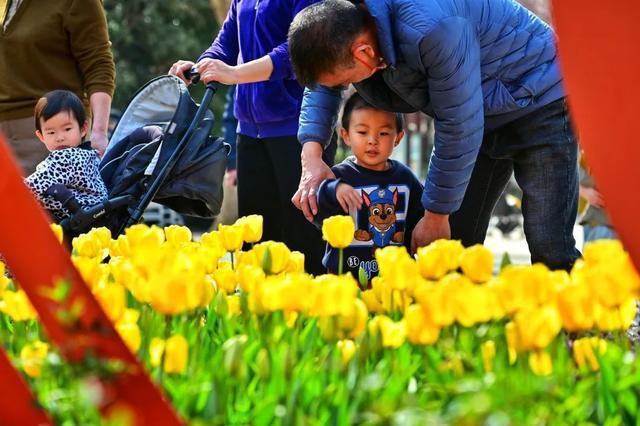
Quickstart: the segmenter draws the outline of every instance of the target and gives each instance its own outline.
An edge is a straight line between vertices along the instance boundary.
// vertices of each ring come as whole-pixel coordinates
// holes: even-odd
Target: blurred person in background
[[[17,158],[25,176],[30,174],[49,153],[36,137],[33,113],[37,100],[46,93],[56,89],[70,90],[81,98],[87,111],[92,115],[90,137],[93,147],[102,155],[108,143],[107,135],[111,102],[115,84],[115,67],[110,47],[106,18],[101,0],[0,0],[0,131],[6,136],[11,149]]]
[[[580,183],[579,192],[581,197],[587,204],[579,221],[583,228],[584,242],[585,244],[589,242],[601,239],[618,239],[617,235],[614,230],[605,209],[605,203],[601,193],[598,190],[586,164],[584,156],[582,156],[580,162]]]

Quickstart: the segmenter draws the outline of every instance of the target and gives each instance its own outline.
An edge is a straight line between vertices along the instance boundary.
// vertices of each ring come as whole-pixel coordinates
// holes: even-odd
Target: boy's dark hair
[[[358,35],[366,30],[367,17],[365,12],[354,4],[346,0],[324,0],[307,7],[297,14],[290,26],[288,34],[289,53],[297,80],[303,86],[312,87],[316,85],[320,75],[331,72],[338,66],[350,67],[354,63],[351,51],[351,45]]]
[[[56,90],[47,93],[39,99],[35,107],[35,126],[38,131],[42,131],[41,126],[41,121],[45,121],[57,114],[61,112],[67,112],[73,116],[78,122],[81,128],[86,121],[86,113],[82,102],[79,97],[72,92],[65,90]]]
[[[382,110],[375,107],[362,98],[362,97],[359,93],[355,92],[348,98],[343,107],[341,119],[341,126],[345,129],[349,130],[350,118],[354,110],[367,109]],[[396,131],[399,132],[404,129],[404,119],[402,113],[391,113],[395,115]]]

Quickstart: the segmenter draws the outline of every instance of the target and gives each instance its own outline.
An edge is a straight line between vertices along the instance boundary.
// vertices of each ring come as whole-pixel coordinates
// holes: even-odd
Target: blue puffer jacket
[[[425,209],[439,213],[453,213],[460,206],[481,145],[484,131],[494,129],[564,96],[553,31],[542,21],[523,7],[511,0],[364,0],[376,23],[380,47],[388,68],[355,85],[361,95],[376,107],[399,112],[423,111],[435,118],[435,145],[422,199]],[[303,100],[298,137],[302,143],[310,141],[327,141],[336,118],[341,99],[341,91],[320,86],[306,91]]]

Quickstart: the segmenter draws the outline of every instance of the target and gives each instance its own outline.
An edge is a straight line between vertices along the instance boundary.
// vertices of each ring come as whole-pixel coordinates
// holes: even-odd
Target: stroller
[[[44,194],[58,200],[72,214],[59,223],[68,238],[87,232],[94,227],[105,226],[110,229],[114,238],[124,232],[125,228],[139,222],[144,211],[151,201],[164,205],[182,214],[203,217],[213,217],[219,213],[222,200],[222,183],[229,146],[221,139],[210,135],[215,120],[208,107],[216,90],[214,84],[208,84],[200,106],[192,100],[185,84],[174,76],[161,76],[149,82],[134,95],[113,132],[110,143],[100,164],[100,172],[108,191],[109,199],[89,208],[82,208],[68,189],[63,185],[54,185]],[[136,130],[146,126],[158,126],[157,137],[143,142],[129,136]],[[190,72],[193,83],[199,81],[199,75]]]

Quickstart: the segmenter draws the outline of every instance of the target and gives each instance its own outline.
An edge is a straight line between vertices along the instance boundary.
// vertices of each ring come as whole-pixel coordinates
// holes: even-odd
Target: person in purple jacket
[[[484,242],[492,210],[512,173],[523,192],[524,229],[533,262],[541,262],[554,269],[570,269],[579,255],[572,233],[576,217],[578,197],[577,142],[568,113],[553,29],[513,0],[366,0],[362,1],[324,0],[301,11],[291,24],[288,38],[291,58],[298,80],[309,88],[304,97],[301,113],[299,139],[304,145],[302,154],[303,174],[298,191],[292,199],[310,220],[317,211],[315,191],[322,180],[333,177],[333,173],[321,160],[321,153],[335,123],[342,88],[352,83],[362,97],[374,107],[393,112],[424,112],[434,118],[435,132],[434,148],[421,200],[426,212],[414,229],[412,249],[423,246],[439,238],[458,238],[466,246]]]
[[[195,62],[182,60],[174,63],[169,72],[185,81],[184,72],[196,65],[203,81],[237,85],[233,115],[238,119],[237,138],[238,211],[240,216],[259,214],[264,217],[263,240],[284,241],[291,249],[304,252],[306,271],[317,274],[323,272],[322,261],[324,245],[319,231],[291,204],[290,199],[297,189],[301,174],[300,158],[301,148],[296,136],[303,92],[303,88],[295,79],[288,53],[287,33],[291,22],[298,12],[318,0],[233,0],[223,25],[212,45]],[[335,137],[332,147],[325,151],[324,160],[332,164],[335,151]]]

